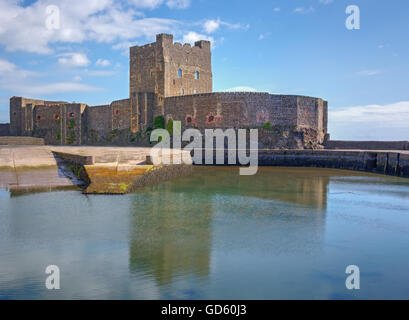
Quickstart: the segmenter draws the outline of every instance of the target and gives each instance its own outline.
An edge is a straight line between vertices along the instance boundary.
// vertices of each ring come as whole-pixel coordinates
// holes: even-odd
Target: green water
[[[409,180],[377,175],[325,169],[281,168],[261,168],[256,176],[240,177],[237,168],[196,168],[194,175],[154,187],[142,189],[137,193],[124,196],[84,196],[78,191],[67,191],[16,195],[0,190],[0,299],[69,299],[73,298],[108,299],[324,299],[409,298]],[[361,272],[360,290],[350,291],[345,288],[345,270],[348,265],[358,265]],[[49,291],[45,286],[45,267],[56,264],[60,269],[61,289]]]

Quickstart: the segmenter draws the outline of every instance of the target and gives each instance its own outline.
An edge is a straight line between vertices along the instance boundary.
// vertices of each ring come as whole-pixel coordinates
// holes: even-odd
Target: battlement
[[[193,47],[188,43],[182,44],[174,41],[173,35],[167,34],[158,34],[156,37],[156,42],[143,46],[135,46],[130,49],[130,96],[131,98],[141,92],[154,92],[159,98],[173,96],[180,96],[192,94],[212,92],[211,46],[210,42],[205,40],[197,41]]]
[[[214,92],[194,94],[188,94],[181,96],[174,96],[166,97],[166,100],[173,100],[171,99],[183,100],[184,98],[195,97],[208,97],[215,96],[227,98],[232,98],[236,97],[239,98],[248,97],[267,96],[279,98],[283,97],[297,99],[309,99],[320,100],[324,101],[323,99],[309,96],[301,95],[290,95],[276,94],[272,94],[268,92],[255,92],[251,91],[245,92],[224,91],[222,92]]]
[[[173,35],[169,34],[158,34],[156,37],[156,42],[151,43],[140,46],[137,45],[130,47],[130,52],[133,53],[138,50],[141,49],[147,49],[155,47],[153,46],[165,47],[169,47],[173,46],[176,48],[180,49],[184,48],[187,49],[191,49],[195,48],[198,49],[202,49],[210,51],[211,49],[211,42],[207,40],[204,40],[196,41],[193,47],[190,43],[186,43],[174,42],[174,38]]]

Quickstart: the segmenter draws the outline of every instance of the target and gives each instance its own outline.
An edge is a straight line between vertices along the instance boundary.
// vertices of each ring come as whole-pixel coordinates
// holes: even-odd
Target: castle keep
[[[91,106],[81,103],[54,102],[16,97],[10,98],[10,117],[9,134],[16,136],[32,136],[45,138],[46,144],[107,144],[130,145],[146,142],[147,135],[154,127],[155,119],[163,117],[166,125],[170,121],[181,121],[183,128],[196,128],[202,131],[207,128],[261,128],[260,138],[262,146],[271,147],[301,148],[322,146],[327,136],[327,102],[319,98],[289,95],[274,95],[266,93],[244,93],[212,92],[211,44],[207,41],[197,41],[195,45],[174,43],[172,35],[159,34],[154,43],[130,48],[130,63],[129,98],[112,102],[110,105]]]

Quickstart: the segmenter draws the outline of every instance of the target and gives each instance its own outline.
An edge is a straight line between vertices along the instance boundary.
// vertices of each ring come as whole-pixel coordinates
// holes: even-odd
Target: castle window
[[[195,79],[198,80],[199,80],[200,76],[199,71],[196,71],[195,74]]]
[[[193,119],[191,115],[187,115],[185,119],[186,125],[191,125],[193,123]]]
[[[184,95],[184,89],[182,87],[181,91],[181,95]]]
[[[70,112],[69,114],[68,112],[68,117],[72,119],[75,118],[75,113],[74,112]]]
[[[207,114],[206,124],[211,125],[209,124],[214,124],[216,121],[216,119],[214,115],[213,114],[209,114],[208,116]]]
[[[114,111],[115,115],[119,115],[119,113],[120,113],[118,109],[117,109]]]
[[[194,89],[194,94],[198,94],[198,90],[196,89]]]
[[[41,120],[42,116],[41,118],[41,115],[37,115],[36,118],[36,120]]]
[[[178,69],[178,78],[182,78],[182,76],[183,74],[181,69]]]
[[[59,120],[60,118],[60,117],[58,114],[54,114],[53,118],[55,119],[53,120]]]

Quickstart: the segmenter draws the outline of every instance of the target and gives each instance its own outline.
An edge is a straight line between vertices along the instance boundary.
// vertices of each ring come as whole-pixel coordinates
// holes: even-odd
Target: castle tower
[[[212,92],[211,46],[210,41],[197,41],[193,47],[189,44],[173,43],[173,35],[165,34],[159,34],[156,38],[156,42],[142,46],[135,46],[130,48],[130,88],[131,110],[131,130],[134,132],[138,131],[140,126],[146,126],[146,120],[141,122],[142,118],[147,119],[146,114],[163,114],[164,98],[172,96],[188,95]],[[159,110],[144,110],[143,105],[147,105],[145,101],[140,101],[140,93],[155,93],[155,104]]]

